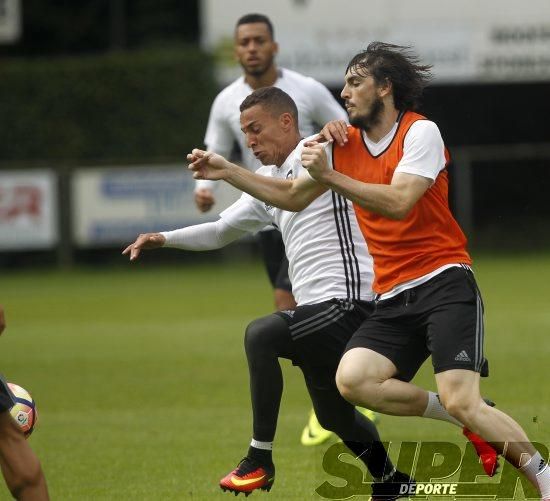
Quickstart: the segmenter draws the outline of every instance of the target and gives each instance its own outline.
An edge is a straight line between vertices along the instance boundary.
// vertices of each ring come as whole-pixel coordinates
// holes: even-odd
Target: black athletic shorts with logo
[[[390,299],[377,301],[374,313],[366,319],[347,345],[346,351],[358,347],[365,347],[383,355],[392,361],[398,370],[398,378],[409,382],[431,353],[434,372],[438,373],[452,369],[465,369],[479,372],[483,376],[488,376],[488,364],[483,353],[484,330],[483,325],[483,303],[472,272],[465,267],[453,267],[442,272],[423,284],[405,291]]]
[[[292,286],[288,274],[288,268],[289,264],[286,255],[284,245],[280,231],[274,229],[259,232],[259,241],[263,259],[266,270],[273,288],[286,290],[292,292]]]
[[[5,380],[3,376],[0,373],[0,412],[3,412],[12,408],[15,403],[12,393],[9,389]]]
[[[372,312],[374,308],[374,302],[337,299],[332,299],[321,303],[299,306],[294,310],[275,312],[287,323],[292,341],[290,350],[284,357],[291,359],[294,365],[300,366],[305,374],[327,377],[334,386],[334,376],[340,360],[347,344],[356,330]]]

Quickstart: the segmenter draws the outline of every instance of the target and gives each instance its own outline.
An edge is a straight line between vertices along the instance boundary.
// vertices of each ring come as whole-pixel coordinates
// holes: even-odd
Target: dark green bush
[[[216,91],[211,58],[195,47],[182,47],[74,58],[22,60],[12,59],[0,61],[0,163],[52,160],[59,162],[124,162],[184,159],[184,154],[192,147],[202,144],[209,108]]]

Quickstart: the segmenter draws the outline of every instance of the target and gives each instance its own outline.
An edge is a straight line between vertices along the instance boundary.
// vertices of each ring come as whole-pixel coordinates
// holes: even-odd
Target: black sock
[[[270,450],[260,449],[250,446],[247,455],[247,457],[263,465],[270,465],[273,463],[272,458],[272,451]]]

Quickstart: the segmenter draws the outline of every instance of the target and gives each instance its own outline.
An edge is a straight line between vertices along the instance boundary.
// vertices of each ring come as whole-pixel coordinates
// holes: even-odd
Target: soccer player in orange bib
[[[375,281],[373,287],[377,295],[375,313],[365,320],[348,344],[337,373],[337,387],[348,401],[383,413],[397,415],[429,415],[437,402],[426,401],[426,393],[409,382],[426,359],[431,355],[440,400],[450,415],[496,447],[510,463],[521,470],[546,500],[550,499],[550,468],[515,421],[501,411],[486,404],[479,394],[480,375],[486,375],[487,363],[483,353],[483,303],[471,267],[471,259],[466,249],[466,238],[449,210],[447,168],[449,157],[436,124],[414,111],[430,76],[430,67],[422,64],[409,48],[375,42],[352,59],[347,68],[342,96],[345,101],[351,128],[340,122],[329,124],[321,131],[325,139],[336,140],[333,150],[333,169],[328,164],[321,145],[311,143],[302,151],[302,163],[316,181],[353,201],[360,226],[374,260]]]

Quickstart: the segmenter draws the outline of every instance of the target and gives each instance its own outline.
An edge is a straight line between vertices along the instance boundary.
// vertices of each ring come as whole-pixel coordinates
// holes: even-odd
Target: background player
[[[347,120],[347,115],[325,86],[313,79],[287,69],[277,67],[275,59],[279,45],[275,42],[273,25],[267,16],[259,14],[248,14],[238,20],[235,28],[234,51],[244,74],[219,93],[212,105],[204,141],[208,150],[228,158],[236,142],[239,146],[242,165],[253,172],[261,167],[261,163],[246,146],[245,137],[240,130],[239,119],[240,114],[239,107],[244,98],[260,87],[274,86],[282,89],[291,96],[298,108],[299,130],[302,137],[311,136],[330,120],[341,119]],[[280,232],[270,226],[257,233],[264,264],[274,291],[275,308],[281,311],[293,309],[296,305],[288,275],[288,262]],[[196,183],[195,196],[196,206],[203,212],[209,211],[215,203],[214,181],[200,180]],[[331,433],[321,427],[312,411],[309,421],[302,433],[301,440],[304,445],[320,444],[329,438]],[[369,416],[374,419],[374,412]]]
[[[14,403],[11,393],[3,377],[0,375],[0,464],[4,478],[9,489],[14,498],[23,501],[43,501],[49,499],[47,490],[46,481],[39,460],[30,447],[23,433],[11,415],[10,410]],[[3,306],[0,304],[0,335],[5,330],[6,322]]]

